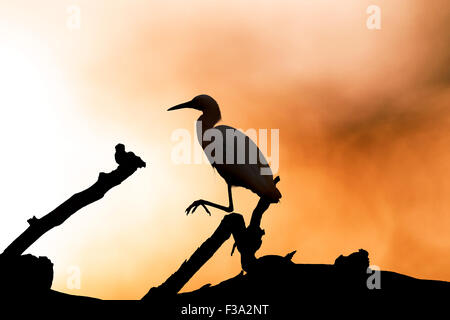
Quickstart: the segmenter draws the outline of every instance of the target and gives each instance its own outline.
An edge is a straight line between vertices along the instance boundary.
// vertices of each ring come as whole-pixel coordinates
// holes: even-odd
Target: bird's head
[[[203,94],[195,97],[191,100],[190,101],[179,104],[168,109],[167,111],[169,111],[187,108],[195,109],[203,112],[203,113],[215,111],[219,111],[219,108],[217,103],[212,97],[208,95]]]

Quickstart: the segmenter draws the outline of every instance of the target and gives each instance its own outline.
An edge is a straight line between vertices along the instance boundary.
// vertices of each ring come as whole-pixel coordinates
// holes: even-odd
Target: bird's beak
[[[167,110],[168,111],[176,110],[180,109],[189,108],[199,110],[199,108],[191,101],[187,101],[189,102],[182,103],[172,107]]]

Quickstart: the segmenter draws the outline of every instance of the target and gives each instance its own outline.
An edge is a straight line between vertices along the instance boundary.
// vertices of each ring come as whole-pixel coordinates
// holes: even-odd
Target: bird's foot
[[[188,215],[191,213],[193,214],[199,206],[202,206],[208,214],[209,215],[211,216],[211,214],[205,203],[205,201],[200,199],[195,201],[189,206],[188,207],[185,211],[186,215]]]

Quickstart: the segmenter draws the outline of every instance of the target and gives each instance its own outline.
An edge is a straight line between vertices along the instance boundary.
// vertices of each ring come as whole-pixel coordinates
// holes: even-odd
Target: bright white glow
[[[25,47],[22,41],[18,43],[9,43],[1,42],[0,47],[0,118],[1,149],[0,155],[0,190],[1,194],[0,213],[0,251],[22,231],[26,228],[26,220],[34,215],[42,217],[43,210],[49,209],[48,196],[58,188],[58,182],[62,183],[63,164],[49,152],[63,143],[64,137],[60,135],[62,109],[67,110],[69,100],[56,67],[52,63],[50,55],[44,50],[40,50],[35,44]]]

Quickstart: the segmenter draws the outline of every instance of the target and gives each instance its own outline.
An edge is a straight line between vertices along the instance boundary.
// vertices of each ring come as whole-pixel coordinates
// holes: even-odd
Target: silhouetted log
[[[46,257],[38,257],[27,254],[26,255],[5,257],[0,254],[0,266],[1,290],[2,296],[7,297],[9,299],[39,298],[40,296],[44,295],[50,290],[53,279],[53,263]]]
[[[134,173],[138,169],[146,166],[145,162],[139,157],[131,152],[125,152],[125,148],[123,144],[118,144],[116,147],[115,159],[119,166],[110,173],[100,173],[97,181],[90,187],[72,196],[58,207],[40,219],[33,217],[28,220],[29,227],[4,250],[3,255],[5,256],[20,255],[45,233],[55,227],[66,221],[69,217],[82,208],[92,203],[101,199],[112,188],[120,184]]]

